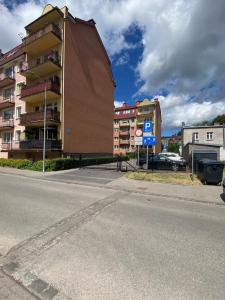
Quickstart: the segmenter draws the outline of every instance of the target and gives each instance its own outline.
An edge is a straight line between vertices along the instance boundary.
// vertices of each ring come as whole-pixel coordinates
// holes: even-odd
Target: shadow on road
[[[221,194],[220,195],[220,196],[224,203],[225,201],[225,194],[223,193]]]

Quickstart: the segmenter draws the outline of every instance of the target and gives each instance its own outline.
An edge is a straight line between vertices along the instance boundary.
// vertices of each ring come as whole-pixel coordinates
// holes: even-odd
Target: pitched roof
[[[22,49],[23,44],[20,44],[4,54],[0,57],[0,66],[20,56],[24,53],[23,48]]]

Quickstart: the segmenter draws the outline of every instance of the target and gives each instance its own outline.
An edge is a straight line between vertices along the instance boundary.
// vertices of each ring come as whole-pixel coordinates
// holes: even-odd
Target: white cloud
[[[139,91],[139,98],[141,98],[141,93],[155,95],[162,89],[166,89],[169,95],[161,100],[162,104],[164,126],[177,127],[182,121],[191,122],[195,116],[199,121],[211,118],[218,113],[225,113],[225,104],[223,96],[225,91],[225,61],[224,57],[225,43],[225,0],[214,1],[210,0],[175,0],[171,1],[165,0],[91,0],[74,1],[67,0],[67,4],[72,14],[84,19],[94,18],[97,24],[97,28],[112,59],[115,54],[119,54],[124,48],[129,54],[129,49],[136,47],[126,40],[125,34],[134,23],[142,30],[144,50],[136,69],[139,81],[143,83]],[[4,51],[14,46],[20,42],[18,34],[23,31],[23,27],[35,18],[39,16],[43,6],[48,1],[31,1],[18,5],[11,11],[6,8],[2,0],[0,0],[0,25],[1,31],[0,44]],[[207,86],[212,82],[220,81],[221,85],[216,93],[212,93],[213,89],[208,90]],[[64,0],[53,1],[53,5],[63,6]],[[123,56],[117,63],[125,61]]]
[[[163,128],[180,128],[183,121],[187,125],[198,123],[212,119],[224,112],[225,112],[225,99],[216,102],[208,101],[204,101],[199,103],[197,102],[191,102],[183,95],[179,96],[170,94],[172,95],[166,96],[168,97],[158,96],[158,98],[161,104],[162,116],[163,123],[162,121]]]
[[[114,106],[117,108],[118,107],[120,107],[124,104],[122,103],[124,102],[115,100],[114,102]]]

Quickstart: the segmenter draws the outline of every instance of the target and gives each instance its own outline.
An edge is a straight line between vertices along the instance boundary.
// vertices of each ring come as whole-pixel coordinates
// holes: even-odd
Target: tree
[[[219,115],[215,118],[214,118],[212,122],[214,123],[225,124],[225,114],[221,115]]]
[[[180,147],[179,143],[169,143],[168,146],[168,152],[170,152],[179,153],[179,149]]]

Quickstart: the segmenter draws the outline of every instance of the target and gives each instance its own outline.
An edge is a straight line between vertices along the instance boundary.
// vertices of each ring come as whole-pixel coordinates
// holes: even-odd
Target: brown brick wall
[[[103,48],[98,39],[97,33],[94,27],[78,22],[74,22],[70,19],[65,20],[65,47],[64,98],[64,152],[71,153],[113,153],[113,111],[114,105],[113,101],[114,87],[112,79],[110,66]]]

